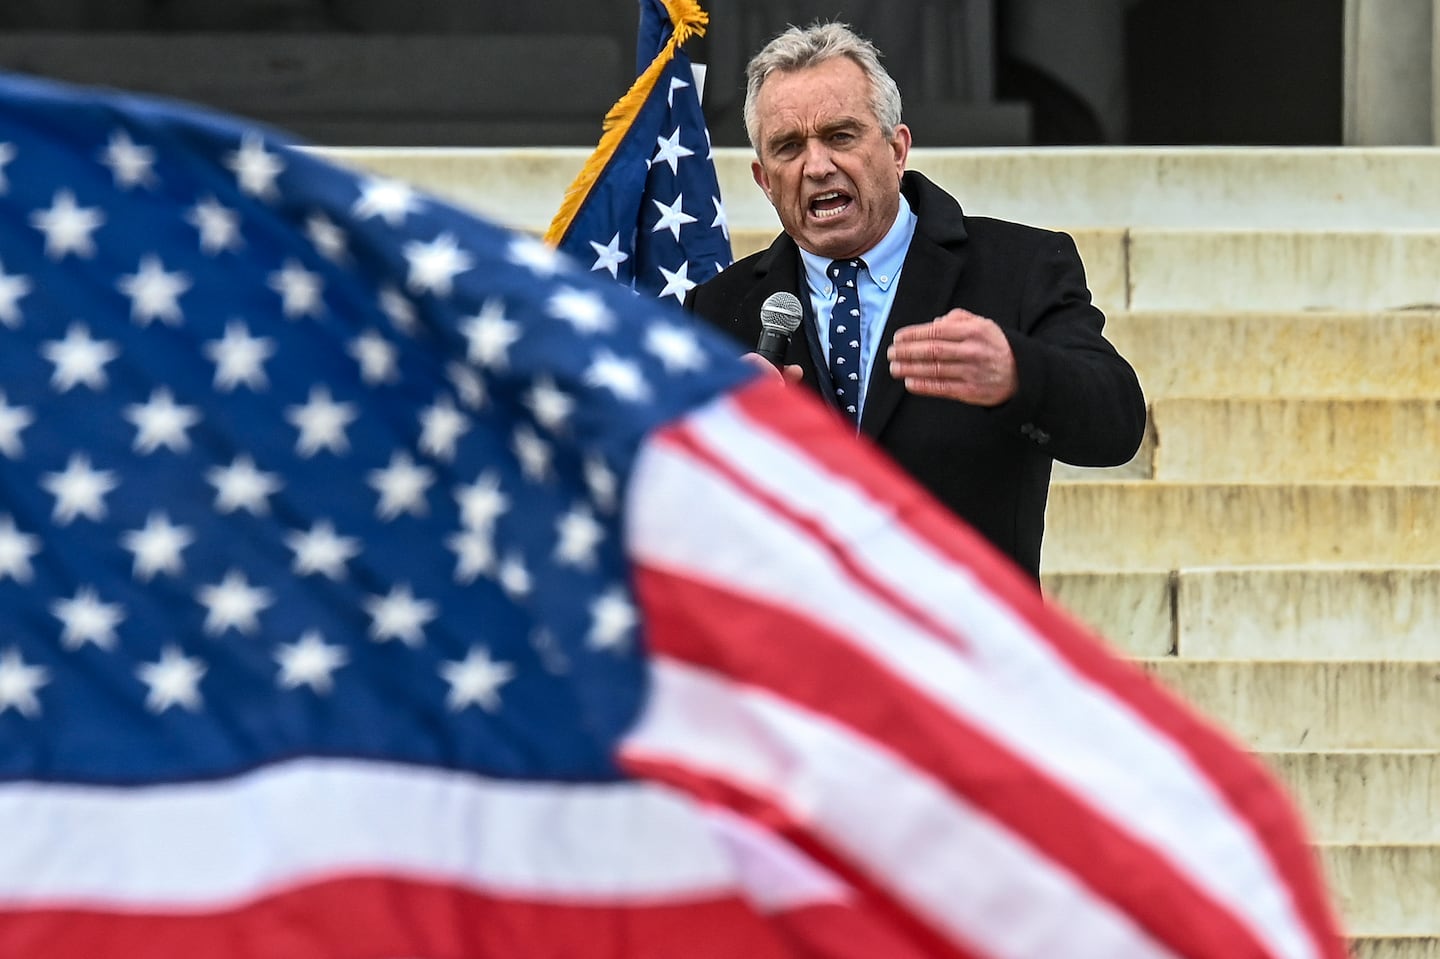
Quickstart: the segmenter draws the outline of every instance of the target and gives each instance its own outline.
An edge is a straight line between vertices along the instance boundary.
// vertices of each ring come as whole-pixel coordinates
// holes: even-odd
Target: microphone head
[[[761,327],[788,335],[792,334],[799,326],[803,315],[800,300],[794,295],[784,291],[773,293],[763,301],[760,313]]]

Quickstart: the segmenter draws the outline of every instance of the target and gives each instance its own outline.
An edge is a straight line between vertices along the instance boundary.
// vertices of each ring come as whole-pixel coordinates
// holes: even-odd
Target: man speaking
[[[762,315],[776,315],[774,294],[785,292],[797,300],[802,319],[783,352],[783,375],[815,391],[957,514],[1037,579],[1052,460],[1081,466],[1114,466],[1131,459],[1144,436],[1145,402],[1135,371],[1103,336],[1104,315],[1093,305],[1075,243],[1065,234],[964,214],[956,200],[922,175],[905,171],[912,133],[901,121],[901,95],[872,44],[841,23],[823,23],[783,31],[747,65],[745,125],[756,156],[752,175],[776,210],[785,232],[762,252],[746,257],[689,293],[685,306],[754,349],[765,334],[773,351],[774,332],[762,326]]]

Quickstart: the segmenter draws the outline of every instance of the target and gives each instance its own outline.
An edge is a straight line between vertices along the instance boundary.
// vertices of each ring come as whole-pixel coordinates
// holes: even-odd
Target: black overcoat
[[[1037,579],[1052,459],[1079,466],[1116,466],[1131,459],[1144,437],[1145,400],[1135,371],[1103,335],[1104,315],[1092,303],[1078,251],[1069,235],[994,219],[965,215],[954,197],[912,170],[902,178],[902,190],[917,218],[916,232],[904,264],[868,386],[859,429],[942,502]],[[957,306],[997,322],[1012,345],[1020,387],[1013,399],[993,409],[911,394],[891,376],[884,355],[898,327],[933,320]],[[796,294],[805,310],[802,328],[791,340],[786,362],[804,369],[804,385],[834,405],[796,243],[783,233],[768,249],[744,258],[689,293],[684,305],[752,350],[760,333],[760,304],[776,290]]]

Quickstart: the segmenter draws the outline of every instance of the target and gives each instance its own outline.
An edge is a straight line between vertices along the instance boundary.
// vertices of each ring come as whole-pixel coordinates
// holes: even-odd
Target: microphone
[[[776,292],[767,297],[761,306],[760,315],[762,331],[758,339],[755,351],[778,368],[783,368],[784,358],[791,337],[802,321],[802,308],[799,299],[793,294],[786,292]]]

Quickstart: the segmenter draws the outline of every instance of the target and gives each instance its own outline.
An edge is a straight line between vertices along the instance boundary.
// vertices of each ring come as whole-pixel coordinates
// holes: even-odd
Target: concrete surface
[[[1242,742],[1257,750],[1420,750],[1440,748],[1440,663],[1387,661],[1347,662],[1290,661],[1211,661],[1165,659],[1141,661],[1164,685],[1233,732]],[[1436,932],[1440,934],[1440,911],[1436,912]]]
[[[1049,572],[1041,578],[1048,598],[1126,655],[1150,658],[1169,656],[1206,660],[1367,660],[1440,661],[1440,567],[1383,565],[1366,567],[1236,567],[1146,571]]]
[[[1440,844],[1440,818],[1434,815],[1435,803],[1440,800],[1440,753],[1432,750],[1325,751],[1261,753],[1262,760],[1281,778],[1300,805],[1314,840],[1334,844]]]
[[[1440,312],[1324,312],[1216,310],[1187,311],[1109,313],[1105,334],[1136,368],[1150,402],[1171,398],[1325,397],[1354,399],[1370,397],[1440,398]]]
[[[1348,482],[1429,483],[1440,479],[1440,398],[1298,399],[1163,399],[1153,402],[1150,412],[1155,438],[1151,476],[1158,480],[1193,482]]]
[[[1125,655],[1155,658],[1175,653],[1177,622],[1174,600],[1176,574],[1167,571],[1129,572],[1102,571],[1059,573],[1041,576],[1043,589],[1050,600]]]
[[[1238,568],[1182,571],[1176,575],[1175,646],[1180,657],[1207,659],[1260,659],[1440,661],[1440,567],[1381,566],[1320,569],[1288,568]]]
[[[1108,482],[1056,482],[1051,487],[1041,568],[1048,572],[1099,570],[1167,570],[1195,566],[1246,565],[1440,565],[1440,485],[1319,483],[1180,483],[1143,480]]]
[[[1390,310],[1440,307],[1440,232],[1430,229],[1371,231],[1207,230],[1187,229],[1131,229],[1129,236],[1129,308],[1137,310],[1175,309],[1240,310]]]
[[[1350,945],[1351,956],[1355,959],[1440,959],[1440,935],[1398,936],[1367,936],[1361,935],[1353,938]]]
[[[1348,932],[1355,935],[1429,935],[1435,932],[1435,918],[1440,915],[1440,846],[1413,844],[1386,845],[1320,844],[1321,858]]]

